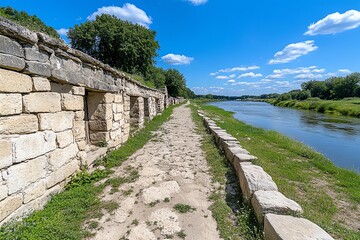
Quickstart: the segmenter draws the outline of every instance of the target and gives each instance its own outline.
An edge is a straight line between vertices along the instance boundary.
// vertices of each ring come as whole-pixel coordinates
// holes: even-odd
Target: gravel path
[[[106,188],[102,196],[102,201],[110,201],[118,203],[119,207],[111,213],[106,212],[99,222],[99,227],[92,231],[96,235],[90,239],[109,240],[118,239],[141,240],[170,239],[209,240],[220,239],[216,223],[208,209],[211,204],[208,199],[213,187],[212,187],[206,160],[200,146],[201,136],[196,133],[195,126],[191,116],[191,110],[183,105],[175,109],[170,120],[166,122],[150,141],[133,155],[120,167],[114,169],[116,173],[110,177],[125,176],[138,172],[138,176],[134,181],[121,185],[118,189]],[[185,213],[181,213],[173,208],[177,204],[182,204],[178,208],[186,210],[186,204],[193,209]]]

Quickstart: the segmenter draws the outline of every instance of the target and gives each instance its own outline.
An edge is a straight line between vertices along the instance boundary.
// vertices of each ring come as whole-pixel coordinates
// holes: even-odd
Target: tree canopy
[[[35,15],[32,16],[23,11],[18,11],[8,6],[9,7],[0,7],[0,16],[4,17],[34,31],[37,31],[45,33],[55,38],[60,38],[59,34],[57,33],[55,29],[49,26],[48,26],[40,19]]]
[[[156,32],[148,29],[142,26],[121,20],[114,16],[103,14],[104,15],[96,16],[95,20],[86,22],[69,29],[68,37],[72,46],[73,47],[82,51],[114,67],[131,74],[139,74],[146,77],[150,72],[152,67],[155,62],[154,58],[157,56],[157,51],[159,48],[159,43],[155,40]]]

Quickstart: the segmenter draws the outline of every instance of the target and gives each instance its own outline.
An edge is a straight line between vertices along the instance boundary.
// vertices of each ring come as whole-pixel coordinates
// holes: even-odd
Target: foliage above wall
[[[45,33],[55,38],[60,38],[60,37],[54,28],[48,26],[40,19],[35,15],[32,16],[23,11],[18,11],[10,7],[0,7],[0,16],[4,17],[34,31],[37,31]]]

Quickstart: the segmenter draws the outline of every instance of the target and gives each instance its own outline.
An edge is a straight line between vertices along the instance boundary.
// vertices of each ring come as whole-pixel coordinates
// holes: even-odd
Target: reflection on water
[[[235,113],[234,117],[249,124],[259,127],[280,132],[286,135],[304,143],[310,146],[316,150],[322,153],[331,160],[338,166],[355,170],[360,172],[360,118],[327,115],[310,111],[305,111],[288,108],[275,107],[269,104],[260,102],[249,102],[229,101],[227,102],[216,102],[210,104]]]

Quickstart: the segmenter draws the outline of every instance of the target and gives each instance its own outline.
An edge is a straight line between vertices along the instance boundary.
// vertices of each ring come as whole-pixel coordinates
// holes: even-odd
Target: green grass
[[[321,100],[317,98],[311,98],[303,101],[295,100],[280,101],[279,102],[275,100],[267,101],[275,106],[286,107],[290,107],[300,109],[317,111],[318,112],[331,114],[342,115],[347,116],[360,117],[360,98],[351,98],[340,100]]]
[[[207,134],[201,118],[196,112],[196,108],[191,106],[193,112],[192,116],[197,126],[198,133],[202,135],[201,147],[205,154],[206,159],[209,165],[211,177],[213,182],[218,184],[220,186],[211,195],[209,199],[213,202],[210,208],[213,216],[217,223],[221,238],[226,240],[239,239],[246,239],[250,240],[259,239],[263,239],[262,230],[257,223],[255,215],[249,206],[245,205],[243,201],[236,176],[231,166],[225,158],[223,153],[219,151],[212,137],[208,134]],[[227,185],[231,185],[232,188],[235,189],[233,194],[226,193],[224,190]]]
[[[130,156],[152,138],[152,131],[156,131],[164,122],[168,120],[175,106],[170,106],[161,115],[157,116],[151,121],[146,124],[144,129],[141,130],[131,138],[122,146],[118,149],[110,153],[101,161],[97,162],[98,165],[103,164],[107,170],[97,170],[90,174],[85,171],[78,173],[66,187],[64,191],[52,197],[52,198],[43,210],[35,212],[20,222],[14,222],[4,225],[0,230],[0,240],[7,240],[72,240],[81,239],[91,234],[82,228],[84,222],[88,219],[101,218],[103,210],[111,212],[118,208],[118,204],[114,202],[101,202],[99,196],[105,186],[111,185],[115,189],[122,184],[136,180],[139,176],[138,171],[133,169],[128,169],[128,173],[126,177],[120,178],[111,178],[104,183],[97,186],[94,183],[108,176],[111,172],[112,167],[119,166]],[[89,228],[94,227],[90,221]]]
[[[211,119],[216,120],[217,125],[225,130],[239,140],[240,144],[252,154],[258,157],[254,164],[262,166],[266,172],[270,174],[278,186],[280,191],[286,196],[298,202],[304,208],[304,216],[319,225],[336,238],[345,239],[359,239],[359,231],[348,228],[343,224],[336,217],[338,210],[336,203],[340,200],[348,202],[354,208],[360,204],[360,175],[354,172],[337,167],[322,155],[312,150],[308,147],[285,136],[273,131],[268,131],[250,126],[233,118],[233,113],[225,111],[217,107],[201,105],[201,107]]]
[[[197,209],[190,206],[191,205],[183,204],[177,204],[173,207],[177,212],[181,213],[185,213],[192,212],[196,210]]]

